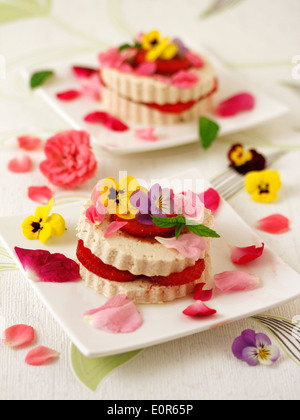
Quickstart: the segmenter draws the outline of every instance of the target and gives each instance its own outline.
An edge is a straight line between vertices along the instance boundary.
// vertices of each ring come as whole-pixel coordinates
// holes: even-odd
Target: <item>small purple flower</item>
[[[245,361],[248,365],[253,366],[257,366],[258,364],[267,365],[269,366],[273,364],[279,359],[280,355],[280,350],[276,346],[272,345],[272,343],[268,336],[262,333],[257,334],[251,329],[243,331],[242,335],[235,340],[232,347],[232,351],[235,357],[241,361]]]

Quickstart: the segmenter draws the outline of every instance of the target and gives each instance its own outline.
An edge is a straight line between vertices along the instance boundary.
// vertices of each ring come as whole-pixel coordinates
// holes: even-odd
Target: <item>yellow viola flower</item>
[[[138,183],[134,177],[126,176],[121,179],[119,183],[113,178],[109,177],[104,179],[101,184],[100,189],[101,196],[100,199],[101,204],[107,207],[108,214],[115,214],[122,218],[126,220],[134,219],[138,211],[135,207],[131,205],[130,200],[131,195],[140,187]]]
[[[145,35],[142,40],[142,48],[148,52],[146,56],[146,61],[155,61],[160,58],[165,60],[169,60],[175,57],[178,52],[178,48],[176,44],[170,43],[170,39],[166,38],[162,39],[160,33],[157,31],[152,31]]]
[[[144,35],[142,39],[142,48],[145,50],[151,50],[155,47],[161,43],[161,36],[159,32],[155,30],[150,32],[149,33]]]
[[[229,158],[232,163],[236,166],[241,166],[245,164],[253,159],[253,154],[251,150],[245,151],[243,146],[241,145],[237,145],[233,147],[229,153]]]
[[[54,199],[52,198],[49,202],[47,206],[43,206],[37,207],[36,211],[34,216],[30,216],[23,221],[22,226],[22,230],[25,237],[30,240],[35,240],[39,239],[44,244],[51,236],[58,237],[62,236],[65,232],[66,228],[65,225],[65,221],[61,215],[55,213],[49,216],[53,207]]]
[[[279,172],[275,170],[265,170],[259,171],[249,172],[245,177],[245,184],[247,192],[249,193],[254,201],[265,203],[269,203],[275,201],[278,197],[277,193],[280,189],[282,185],[281,182],[281,178]]]

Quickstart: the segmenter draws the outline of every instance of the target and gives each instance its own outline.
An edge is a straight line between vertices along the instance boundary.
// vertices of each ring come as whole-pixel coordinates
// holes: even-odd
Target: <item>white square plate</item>
[[[134,333],[116,335],[93,329],[82,317],[85,311],[99,307],[107,300],[86,287],[81,281],[73,283],[57,284],[30,282],[36,292],[78,349],[87,357],[101,357],[144,348],[197,333],[263,312],[271,308],[285,303],[300,296],[300,276],[288,266],[267,246],[261,258],[244,267],[238,268],[258,275],[262,281],[261,287],[252,292],[238,292],[216,295],[207,305],[217,310],[217,314],[209,318],[199,319],[190,318],[182,314],[183,310],[194,302],[192,296],[162,305],[139,305],[138,308],[144,321],[143,325]],[[14,250],[15,246],[28,249],[46,249],[52,253],[59,252],[74,260],[77,243],[75,230],[80,213],[80,202],[55,209],[66,219],[67,230],[63,238],[53,238],[45,245],[37,241],[29,241],[22,235],[21,224],[27,215],[0,219],[0,234],[7,248],[19,267],[23,270]],[[221,235],[221,239],[214,240],[212,250],[214,273],[238,269],[231,263],[228,243],[238,246],[248,246],[259,241],[258,237],[233,210],[227,202],[223,201],[216,215],[216,230]],[[176,179],[188,179],[197,180],[199,176],[195,169],[176,177]]]
[[[75,56],[72,60],[48,63],[44,66],[55,71],[56,77],[37,90],[41,96],[73,129],[86,130],[91,134],[93,143],[108,151],[117,154],[126,154],[152,151],[199,142],[197,121],[177,124],[168,126],[155,126],[155,132],[159,139],[157,142],[150,142],[137,139],[134,135],[135,130],[141,126],[125,121],[130,128],[127,132],[117,133],[109,130],[100,125],[88,124],[84,122],[84,118],[87,114],[101,109],[101,102],[83,97],[71,102],[63,102],[57,99],[56,94],[71,89],[76,89],[80,84],[71,71],[72,65],[84,65],[98,68],[97,58],[98,51],[91,55]],[[256,98],[257,103],[255,109],[232,118],[218,118],[214,115],[207,116],[220,124],[220,136],[226,135],[241,131],[266,123],[271,120],[281,116],[288,112],[288,107],[263,93],[261,88],[255,86],[250,82],[223,67],[210,53],[206,53],[202,47],[201,51],[209,57],[215,65],[219,81],[219,90],[216,96],[216,103],[238,93],[247,91],[253,94]],[[35,68],[27,68],[24,74],[28,80],[30,74],[39,70]]]

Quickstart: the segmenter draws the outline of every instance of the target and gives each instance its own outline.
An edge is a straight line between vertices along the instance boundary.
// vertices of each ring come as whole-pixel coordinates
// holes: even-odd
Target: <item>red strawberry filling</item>
[[[166,277],[164,276],[153,276],[155,277],[138,276],[134,275],[128,271],[122,271],[112,266],[106,264],[92,253],[89,249],[85,247],[83,241],[79,239],[77,250],[77,257],[80,263],[88,270],[94,274],[104,279],[119,282],[131,282],[131,281],[144,279],[161,285],[167,286],[182,285],[190,283],[200,279],[205,269],[205,263],[203,259],[198,260],[195,265],[187,268],[180,273],[174,273]]]
[[[183,70],[187,70],[192,67],[192,63],[185,57],[179,57],[177,56],[170,60],[159,59],[155,61],[157,68],[156,73],[166,76],[171,75]],[[134,58],[133,65],[137,66],[145,62],[146,58],[147,50],[140,49]]]
[[[121,228],[122,231],[127,233],[135,237],[144,238],[153,238],[157,236],[162,236],[166,235],[175,231],[175,227],[167,228],[162,228],[158,226],[154,225],[147,225],[141,224],[138,220],[134,219],[128,221],[127,225]],[[120,218],[116,215],[113,215],[113,219],[116,221],[123,221],[125,220]]]

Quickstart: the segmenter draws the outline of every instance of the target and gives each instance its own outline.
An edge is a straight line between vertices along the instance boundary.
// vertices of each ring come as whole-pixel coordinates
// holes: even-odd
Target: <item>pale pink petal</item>
[[[73,66],[72,69],[74,75],[80,79],[88,78],[98,73],[99,73],[99,69],[90,68],[90,67],[77,66]]]
[[[172,78],[172,85],[175,86],[180,89],[188,89],[193,87],[199,82],[199,78],[198,74],[194,71],[188,71],[182,70],[175,74]]]
[[[122,228],[128,224],[128,222],[124,222],[114,221],[108,227],[105,232],[104,237],[107,238],[111,236],[117,232]]]
[[[72,101],[76,99],[81,96],[81,92],[77,90],[68,90],[66,91],[57,93],[56,96],[59,100],[69,102],[67,101]]]
[[[216,114],[221,117],[231,117],[236,115],[241,112],[253,110],[255,106],[256,101],[253,95],[249,93],[240,93],[222,102],[217,106],[216,110]]]
[[[41,143],[41,139],[36,137],[28,136],[21,136],[17,138],[18,144],[20,148],[30,151],[37,149],[40,145]]]
[[[207,242],[205,238],[199,236],[192,233],[181,234],[177,240],[176,237],[172,238],[156,237],[155,239],[160,243],[166,247],[166,248],[175,249],[187,258],[190,258],[196,261],[198,261],[207,247]]]
[[[13,172],[14,173],[22,173],[29,172],[32,168],[32,162],[31,158],[27,155],[21,155],[9,161],[8,166],[9,171]]]
[[[59,253],[52,254],[48,251],[42,250],[28,250],[15,247],[15,251],[27,275],[31,280],[44,282],[61,283],[76,281],[80,279],[79,265],[75,261],[70,259]]]
[[[240,271],[228,271],[215,275],[214,279],[216,287],[223,292],[234,291],[248,291],[256,289],[259,285],[261,281],[256,275]]]
[[[97,225],[101,225],[105,218],[106,217],[105,214],[99,214],[95,205],[93,205],[86,210],[86,218],[93,224]]]
[[[274,214],[262,219],[257,222],[256,226],[258,229],[271,234],[280,234],[288,232],[290,229],[290,223],[289,219],[284,216],[280,214]]]
[[[136,137],[143,140],[150,141],[154,142],[158,140],[158,137],[154,135],[155,127],[149,127],[147,128],[139,129],[135,131],[135,137]]]
[[[202,193],[197,196],[199,197],[201,201],[207,209],[211,210],[212,214],[215,214],[219,207],[220,206],[221,198],[219,194],[215,189],[211,188]]]
[[[197,302],[191,305],[184,310],[183,313],[184,314],[188,316],[195,317],[199,317],[199,318],[211,316],[217,313],[217,311],[213,309],[209,308],[201,301],[197,301]]]
[[[25,347],[29,345],[34,341],[35,337],[34,329],[30,326],[20,324],[22,325],[15,325],[7,329],[3,332],[2,338],[2,342],[7,346],[13,348],[21,348]]]
[[[118,67],[118,71],[122,72],[123,73],[133,73],[134,71],[134,70],[130,65],[129,63],[125,62],[123,63]]]
[[[82,94],[90,97],[95,100],[100,100],[101,94],[101,84],[99,74],[95,74],[88,78],[82,79],[81,80],[81,92]]]
[[[255,260],[263,255],[264,249],[264,244],[263,244],[259,247],[254,246],[246,247],[238,247],[230,246],[231,250],[231,261],[235,264],[239,265],[246,264]]]
[[[49,202],[52,197],[53,199],[53,193],[51,189],[46,186],[38,187],[40,186],[32,186],[28,188],[28,197],[33,201],[37,202],[41,204],[45,204]]]
[[[116,68],[120,66],[123,61],[118,49],[118,48],[113,47],[115,48],[111,48],[108,50],[99,54],[99,58],[100,66],[103,67],[109,67]]]
[[[177,195],[176,194],[174,198],[175,210],[176,214],[182,214],[186,219],[191,220],[200,224],[203,222],[204,212],[204,207],[202,202],[198,196],[193,191],[189,190]]]
[[[56,351],[51,349],[43,346],[38,346],[32,350],[28,353],[25,359],[25,363],[31,366],[41,366],[51,362],[57,359],[60,355],[61,354]]]
[[[203,290],[203,289],[206,284],[204,283],[200,283],[196,285],[194,293],[194,300],[196,300],[204,302],[210,301],[213,296],[213,289],[205,290]]]
[[[84,316],[86,319],[94,328],[99,329],[116,334],[119,333],[129,333],[137,330],[142,325],[143,321],[141,316],[134,303],[125,296],[127,295],[117,295],[111,299],[104,305],[97,309],[95,309],[85,312]]]
[[[185,57],[189,60],[193,67],[198,68],[202,68],[204,66],[204,62],[202,58],[198,55],[190,51],[188,51],[185,55]]]
[[[142,76],[151,76],[155,73],[157,69],[157,65],[156,62],[152,62],[148,61],[143,63],[138,66],[134,73],[137,75]]]

